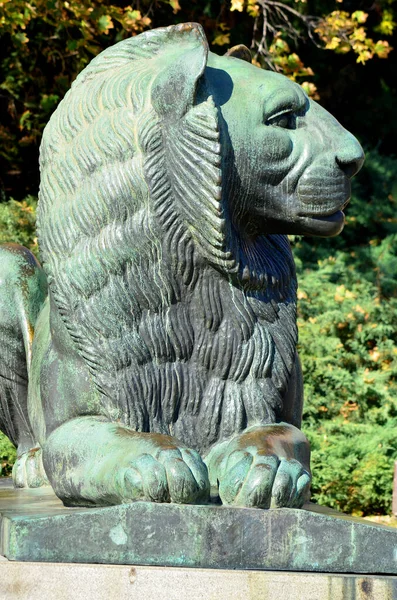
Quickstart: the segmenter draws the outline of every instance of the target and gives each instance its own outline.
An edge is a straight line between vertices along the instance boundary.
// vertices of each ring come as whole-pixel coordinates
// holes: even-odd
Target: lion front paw
[[[236,451],[230,455],[223,476],[220,481],[219,494],[223,504],[247,507],[267,508],[272,507],[290,507],[299,508],[303,505],[307,498],[311,479],[309,474],[303,467],[299,461],[292,459],[279,458],[275,456],[263,456],[255,453]]]
[[[219,495],[223,504],[245,507],[271,508],[282,507],[300,508],[309,498],[311,477],[309,470],[309,445],[304,435],[292,425],[276,424],[267,426],[256,427],[241,434],[229,442],[221,445],[218,452],[209,457],[211,480],[216,478],[219,488]]]
[[[49,485],[49,483],[44,470],[42,460],[42,450],[40,447],[36,447],[24,452],[19,456],[18,456],[12,470],[12,476],[15,487],[20,488],[37,488],[45,485]]]
[[[144,500],[157,502],[194,503],[200,503],[208,501],[210,488],[207,468],[200,456],[196,451],[182,447],[161,449],[154,454],[144,453],[131,462],[129,466],[120,470],[117,476],[121,499],[125,502]]]

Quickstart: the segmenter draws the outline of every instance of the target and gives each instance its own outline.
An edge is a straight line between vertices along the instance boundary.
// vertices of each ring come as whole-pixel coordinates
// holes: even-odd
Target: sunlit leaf
[[[368,17],[368,13],[364,13],[366,12],[359,10],[352,13],[352,19],[356,21],[361,24],[365,23]]]
[[[214,45],[218,45],[221,46],[230,44],[230,33],[223,33],[216,35],[212,42]]]
[[[233,11],[235,11],[242,12],[244,8],[244,0],[231,0],[230,10]]]
[[[114,28],[114,25],[112,20],[110,16],[108,15],[102,15],[98,20],[98,27],[99,31],[108,34],[110,29]]]
[[[174,14],[175,14],[181,10],[181,7],[179,3],[179,0],[170,0],[170,4],[173,9]]]

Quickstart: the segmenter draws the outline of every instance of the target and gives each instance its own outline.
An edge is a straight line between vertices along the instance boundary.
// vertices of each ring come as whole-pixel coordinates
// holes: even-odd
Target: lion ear
[[[165,67],[153,82],[151,93],[152,105],[159,116],[164,119],[175,119],[180,118],[193,106],[198,80],[203,73],[207,62],[208,50],[208,44],[202,27],[195,23],[188,23],[168,28],[167,44],[169,44],[169,50],[166,54],[167,63]]]
[[[240,59],[250,63],[252,62],[252,58],[251,51],[244,45],[239,44],[231,48],[226,52],[225,56],[228,56]]]

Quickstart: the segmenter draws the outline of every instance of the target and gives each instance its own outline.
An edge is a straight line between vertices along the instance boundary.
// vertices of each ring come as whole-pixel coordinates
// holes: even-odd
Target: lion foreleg
[[[300,507],[309,499],[311,478],[310,471],[310,446],[308,440],[300,430],[303,400],[303,382],[299,357],[296,353],[294,366],[291,374],[287,391],[283,399],[283,410],[279,416],[280,422],[272,424],[253,426],[232,438],[217,444],[211,450],[205,460],[208,467],[212,490],[217,490],[223,503],[239,506],[252,506],[264,508],[275,507]]]
[[[43,456],[44,467],[56,494],[67,506],[109,505],[140,500],[160,502],[197,503],[207,500],[209,496],[209,483],[207,469],[198,453],[189,449],[170,436],[151,433],[140,433],[118,423],[111,422],[99,417],[80,417],[69,421],[58,427],[49,437],[44,445]]]
[[[280,416],[280,420],[295,426],[300,429],[302,420],[303,398],[303,381],[302,370],[300,361],[297,351],[293,368],[286,393],[283,399],[283,408]]]
[[[217,487],[223,504],[248,507],[268,508],[273,507],[290,507],[299,508],[309,499],[310,481],[310,447],[308,441],[302,432],[292,425],[285,423],[252,427],[232,439],[221,443],[213,448],[206,459],[212,487]]]

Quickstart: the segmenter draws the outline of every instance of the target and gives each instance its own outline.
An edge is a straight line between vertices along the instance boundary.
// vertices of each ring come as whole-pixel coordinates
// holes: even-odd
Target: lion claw
[[[122,473],[123,482],[121,494],[124,502],[139,500],[145,500],[155,502],[165,502],[184,503],[188,504],[205,502],[209,500],[210,487],[207,468],[197,452],[183,448],[174,448],[170,449],[162,449],[154,455],[148,454],[143,454],[131,462],[130,466],[124,469]]]
[[[309,490],[311,478],[309,474],[296,459],[280,459],[275,456],[263,456],[246,453],[242,459],[229,470],[225,474],[220,483],[219,494],[223,504],[238,506],[264,508],[273,508],[288,507],[299,508],[305,503]]]
[[[311,478],[309,470],[309,444],[302,432],[289,424],[275,424],[253,428],[214,449],[213,454],[207,457],[211,480],[218,480],[219,495],[223,504],[243,507],[274,508],[288,507],[299,508],[309,499]]]
[[[15,488],[36,488],[50,484],[45,473],[42,461],[42,451],[41,447],[34,447],[18,456],[12,470],[12,476]]]

